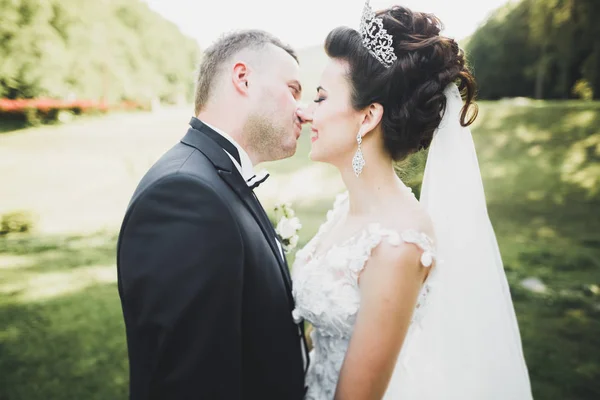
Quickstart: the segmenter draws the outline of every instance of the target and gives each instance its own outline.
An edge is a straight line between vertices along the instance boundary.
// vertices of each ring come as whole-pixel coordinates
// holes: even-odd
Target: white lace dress
[[[371,224],[342,243],[334,245],[321,255],[314,254],[320,238],[348,209],[348,197],[345,193],[338,196],[332,209],[328,212],[326,222],[321,226],[313,239],[302,249],[297,252],[292,274],[293,280],[293,293],[296,305],[292,315],[297,322],[304,318],[314,326],[311,335],[313,346],[310,356],[310,365],[306,378],[308,389],[305,399],[310,400],[329,400],[334,398],[338,378],[353,329],[360,303],[360,294],[358,284],[358,277],[365,265],[373,249],[385,240],[392,245],[398,245],[402,243],[413,243],[423,250],[420,262],[426,267],[431,266],[435,258],[435,250],[432,242],[425,234],[412,230],[398,232],[384,228],[379,224]],[[426,282],[422,287],[405,344],[414,332],[413,326],[417,324],[424,307],[431,286]],[[397,365],[402,366],[402,359]]]

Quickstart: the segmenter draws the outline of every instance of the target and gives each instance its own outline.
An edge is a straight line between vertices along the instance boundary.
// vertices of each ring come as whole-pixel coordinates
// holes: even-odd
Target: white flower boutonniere
[[[275,230],[282,244],[283,249],[286,254],[293,250],[297,246],[299,238],[297,233],[302,227],[302,226],[294,211],[289,203],[277,204],[274,210],[276,214],[281,216]]]

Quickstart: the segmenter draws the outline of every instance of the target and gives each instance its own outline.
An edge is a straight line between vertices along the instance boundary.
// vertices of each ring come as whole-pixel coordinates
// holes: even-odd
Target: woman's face
[[[361,113],[353,109],[351,102],[351,84],[347,78],[348,66],[347,61],[331,59],[329,63],[322,74],[316,96],[315,103],[309,107],[308,113],[312,115],[312,129],[311,140],[312,144],[310,158],[314,161],[326,162],[335,165],[351,164],[352,158],[357,149],[357,136],[361,123]]]

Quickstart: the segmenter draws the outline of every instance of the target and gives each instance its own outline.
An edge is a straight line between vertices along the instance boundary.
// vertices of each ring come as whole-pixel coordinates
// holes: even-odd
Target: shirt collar
[[[226,133],[212,125],[209,124],[204,121],[201,121],[206,125],[222,136],[234,145],[238,151],[240,156],[241,166],[234,157],[224,150],[229,156],[232,160],[234,164],[246,182],[247,181],[252,178],[255,174],[253,165],[246,151],[230,136]]]

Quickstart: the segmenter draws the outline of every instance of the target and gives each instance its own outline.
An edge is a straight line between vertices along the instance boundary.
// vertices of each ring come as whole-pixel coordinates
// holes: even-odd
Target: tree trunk
[[[541,56],[539,59],[537,67],[535,86],[535,99],[543,99],[544,91],[544,83],[546,72],[547,67],[546,52],[546,46],[544,46],[542,52]]]

